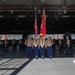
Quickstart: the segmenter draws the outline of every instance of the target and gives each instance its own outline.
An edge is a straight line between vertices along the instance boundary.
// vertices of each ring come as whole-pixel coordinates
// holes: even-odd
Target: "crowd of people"
[[[21,39],[16,41],[17,40],[12,39],[14,40],[9,40],[5,39],[7,40],[0,40],[0,56],[10,51],[10,50],[14,50],[12,51],[17,50],[17,51],[21,49],[22,49],[23,45],[22,47],[22,40]]]
[[[39,58],[40,56],[43,60],[44,56],[45,53],[44,53],[46,49],[47,55],[48,58],[52,58],[52,56],[53,52],[52,54],[53,50],[59,50],[57,51],[61,54],[66,54],[70,55],[70,53],[72,54],[71,52],[73,51],[70,52],[71,49],[72,49],[72,45],[71,40],[68,35],[67,37],[66,35],[66,38],[61,40],[60,38],[56,43],[56,40],[52,39],[49,35],[48,38],[43,39],[45,38],[40,38],[34,37],[33,39],[29,37],[27,38],[25,42],[26,48],[26,53],[28,58],[31,58],[31,53],[33,48],[34,54],[34,56],[37,60],[38,56],[38,50],[40,50],[40,53]]]
[[[54,54],[57,50],[59,53],[60,54],[69,54],[67,55],[72,54],[73,50],[72,52],[72,49],[75,49],[75,47],[72,43],[70,38],[68,37],[70,36],[65,36],[67,37],[63,39],[59,39],[57,40],[53,39],[49,36],[46,38],[37,38],[36,36],[33,38],[32,39],[29,35],[25,40],[26,41],[22,41],[22,39],[21,39],[16,42],[16,40],[12,40],[9,42],[8,40],[0,41],[0,55],[4,55],[2,54],[9,52],[9,50],[14,50],[14,49],[18,51],[24,49],[24,50],[26,53],[27,58],[30,58],[28,59],[32,58],[32,51],[33,53],[34,58],[36,58],[36,59],[40,57],[43,59],[45,58],[45,54],[46,52],[46,57],[51,58],[53,57],[53,52]]]

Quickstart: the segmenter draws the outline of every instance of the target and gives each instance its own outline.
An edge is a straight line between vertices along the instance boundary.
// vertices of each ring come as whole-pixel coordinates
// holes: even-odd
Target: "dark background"
[[[60,33],[62,34],[67,32],[74,33],[75,33],[75,0],[43,0],[45,1],[39,0],[0,0],[0,34],[15,34],[13,33],[17,34],[18,32],[18,34],[22,33],[27,35],[28,34],[34,34],[34,10],[35,12],[34,8],[36,7],[37,18],[38,20],[37,19],[38,25],[38,33],[40,33],[41,17],[42,11],[44,7],[45,9],[46,17],[47,33],[47,34]]]

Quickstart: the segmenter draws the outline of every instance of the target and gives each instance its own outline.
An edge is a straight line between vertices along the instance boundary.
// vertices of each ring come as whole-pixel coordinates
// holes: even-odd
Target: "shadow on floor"
[[[10,51],[6,53],[1,56],[0,57],[0,72],[5,71],[1,74],[4,75],[6,75],[7,71],[8,73],[9,71],[10,75],[15,75],[22,70],[25,66],[29,64],[33,59],[30,59],[26,58],[26,52],[24,51],[18,51],[14,50],[16,51]],[[14,71],[10,73],[11,70],[15,70]],[[19,66],[17,69],[16,66]],[[21,64],[22,61],[23,64]]]
[[[33,59],[31,59],[29,60],[22,65],[22,66],[18,68],[11,74],[9,75],[15,75],[22,70],[25,66],[29,64]]]

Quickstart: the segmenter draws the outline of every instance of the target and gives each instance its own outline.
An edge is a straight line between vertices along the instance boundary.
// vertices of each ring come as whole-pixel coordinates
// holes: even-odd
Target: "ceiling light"
[[[18,18],[25,18],[27,16],[25,15],[18,15]]]
[[[45,0],[40,0],[43,1]]]
[[[0,15],[0,18],[3,18],[3,15]]]
[[[66,14],[67,10],[66,12],[66,8],[64,11],[64,14]]]
[[[6,0],[2,0],[4,1]]]
[[[36,11],[36,6],[35,9]]]
[[[13,10],[11,10],[11,14],[13,14]]]
[[[68,15],[62,15],[63,18],[67,18],[71,16]]]

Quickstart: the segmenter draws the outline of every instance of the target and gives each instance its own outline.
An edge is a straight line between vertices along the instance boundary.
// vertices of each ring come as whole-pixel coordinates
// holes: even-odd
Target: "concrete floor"
[[[71,58],[54,58],[52,59],[47,58],[43,59],[34,59],[25,67],[16,75],[75,75],[75,63],[73,63],[73,59]]]
[[[13,58],[15,59],[11,58],[3,58],[5,59],[0,59],[0,75],[13,75],[11,74],[16,75],[16,73],[14,74],[12,74],[26,62],[28,61],[28,59],[22,58],[23,59],[19,58]]]
[[[27,59],[25,55],[25,52],[23,51],[18,52],[16,51],[10,51],[6,53],[3,53],[2,57],[1,55],[0,58],[0,75],[15,75],[27,65],[31,60]]]
[[[0,56],[0,75],[75,75],[75,63],[73,63],[73,58],[68,58],[70,57],[64,58],[54,58],[50,59],[48,58],[40,59],[42,58],[35,59],[35,58],[30,60],[25,57],[25,53],[23,52],[9,52],[7,53],[2,56]]]

